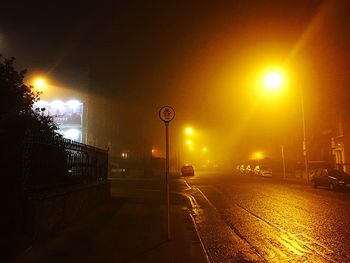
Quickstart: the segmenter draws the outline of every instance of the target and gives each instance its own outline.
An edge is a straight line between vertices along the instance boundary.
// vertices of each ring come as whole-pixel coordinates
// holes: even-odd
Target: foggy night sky
[[[224,150],[264,148],[271,147],[276,140],[284,140],[290,136],[297,136],[300,128],[298,105],[284,98],[279,101],[257,103],[253,82],[258,71],[269,65],[282,65],[292,69],[289,75],[292,88],[303,83],[308,104],[309,118],[316,118],[316,109],[324,98],[330,99],[340,91],[345,102],[348,97],[346,90],[349,80],[349,4],[345,1],[318,1],[314,0],[278,1],[246,1],[97,1],[91,5],[86,2],[65,3],[41,2],[23,4],[9,3],[2,4],[0,20],[0,53],[8,57],[16,56],[18,68],[40,69],[52,75],[66,68],[88,68],[93,82],[99,84],[89,86],[89,93],[108,99],[115,106],[116,118],[110,121],[121,122],[121,129],[131,136],[137,136],[140,131],[150,144],[162,147],[163,127],[158,118],[158,109],[164,105],[172,105],[176,111],[176,118],[172,124],[174,133],[178,134],[187,123],[205,134],[209,144],[216,147],[218,153]],[[290,92],[289,97],[295,98],[295,92]],[[274,115],[277,111],[283,115]]]

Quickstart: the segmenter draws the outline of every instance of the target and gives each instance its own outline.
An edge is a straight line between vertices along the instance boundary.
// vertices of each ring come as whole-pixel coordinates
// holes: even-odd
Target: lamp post
[[[302,117],[303,140],[302,147],[304,159],[305,172],[307,179],[308,183],[309,182],[308,161],[308,153],[306,137],[306,133],[305,116],[304,101],[303,90],[304,89],[300,88],[300,98]],[[268,73],[267,73],[264,79],[265,86],[270,90],[274,91],[280,88],[283,83],[283,77],[281,73],[277,72],[270,72]],[[283,149],[282,147],[282,151],[283,153]]]
[[[303,91],[301,87],[300,89],[301,107],[302,115],[302,119],[303,137],[303,142],[302,146],[304,159],[305,171],[307,179],[308,184],[309,183],[309,179],[308,164],[308,153],[306,137],[306,132],[305,117],[304,100]]]

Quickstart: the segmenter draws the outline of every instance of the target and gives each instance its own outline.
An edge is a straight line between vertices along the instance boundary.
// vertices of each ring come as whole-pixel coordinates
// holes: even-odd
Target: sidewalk
[[[287,176],[285,177],[284,178],[282,173],[275,173],[274,178],[281,181],[281,182],[290,183],[305,185],[308,185],[307,179],[305,178],[292,176],[289,174],[285,175]]]
[[[167,241],[167,228],[166,219],[167,211],[165,190],[165,182],[158,178],[143,179],[138,180],[114,179],[111,188],[112,198],[110,202],[97,208],[85,218],[62,231],[42,240],[38,240],[32,247],[15,258],[12,262],[115,262],[207,262],[205,255],[186,207],[187,200],[182,196],[176,193],[184,187],[181,180],[171,179],[170,213],[171,239]]]

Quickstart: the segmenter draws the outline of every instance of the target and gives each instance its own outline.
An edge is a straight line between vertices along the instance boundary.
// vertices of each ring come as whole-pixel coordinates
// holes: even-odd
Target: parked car
[[[333,169],[328,169],[322,168],[324,169],[316,169],[311,175],[311,183],[314,188],[317,188],[318,186],[327,187],[331,190],[350,189],[350,175],[349,175],[343,171],[337,169],[331,168]]]
[[[192,165],[184,165],[181,169],[181,175],[184,176],[194,176],[194,169]]]
[[[245,165],[240,165],[239,170],[239,172],[243,174],[245,169],[244,166]]]
[[[245,175],[253,175],[254,173],[254,172],[250,165],[247,165],[244,171]]]
[[[254,169],[254,175],[258,176],[267,177],[271,177],[272,175],[272,169],[267,166],[263,165],[257,165]]]

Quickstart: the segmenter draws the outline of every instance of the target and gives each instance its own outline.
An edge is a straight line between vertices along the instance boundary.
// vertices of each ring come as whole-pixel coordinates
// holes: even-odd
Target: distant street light
[[[265,157],[264,156],[262,152],[254,152],[251,157],[251,159],[256,160],[261,160]]]
[[[308,182],[309,182],[308,161],[308,155],[306,138],[305,115],[304,104],[303,91],[301,87],[300,89],[300,98],[302,117],[303,138],[303,142],[302,147],[304,159],[305,171],[307,178]],[[264,80],[265,87],[271,90],[276,90],[280,89],[283,84],[284,79],[281,73],[275,71],[271,71],[266,74]],[[284,159],[284,154],[282,149],[282,154]]]
[[[185,134],[190,136],[193,135],[193,129],[191,127],[187,127],[185,130]]]

